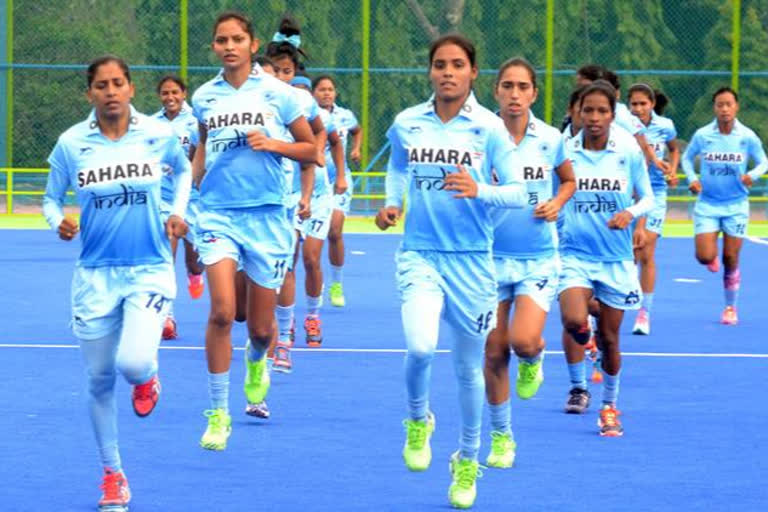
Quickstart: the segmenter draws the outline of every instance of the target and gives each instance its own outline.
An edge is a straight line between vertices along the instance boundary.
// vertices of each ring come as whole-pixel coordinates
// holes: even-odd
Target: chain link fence
[[[539,69],[539,98],[534,107],[535,114],[559,127],[574,80],[575,69],[586,63],[597,63],[618,72],[625,90],[635,81],[645,81],[665,92],[671,101],[665,114],[674,120],[683,143],[712,118],[710,96],[717,87],[733,83],[734,43],[740,44],[739,65],[740,119],[765,138],[768,134],[768,3],[763,0],[649,0],[641,3],[628,0],[319,0],[184,1],[156,0],[53,0],[49,2],[6,2],[6,47],[0,87],[5,102],[0,137],[0,155],[8,168],[43,168],[59,133],[86,117],[90,108],[85,98],[85,63],[108,51],[128,60],[136,87],[135,107],[148,114],[161,108],[154,91],[157,79],[170,72],[186,75],[191,92],[217,72],[218,64],[210,49],[214,19],[223,9],[236,8],[250,15],[263,46],[272,38],[282,14],[289,11],[302,25],[302,47],[308,54],[309,73],[329,73],[337,79],[340,104],[352,109],[365,124],[365,161],[355,177],[357,199],[353,200],[353,214],[369,214],[381,204],[383,176],[386,159],[385,132],[398,111],[426,99],[431,92],[427,76],[428,45],[433,36],[458,29],[477,43],[480,74],[475,87],[480,102],[494,109],[493,87],[497,67],[510,56],[525,56]],[[15,172],[11,184],[7,173],[0,173],[0,189],[40,194],[45,180],[44,172]],[[39,206],[40,195],[17,196],[15,212]],[[547,61],[547,21],[553,29],[551,60]],[[0,209],[5,210],[7,194],[0,193]],[[684,180],[675,193],[686,196]],[[555,7],[548,21],[548,3]],[[734,24],[734,12],[741,14]],[[544,70],[551,70],[551,81]]]

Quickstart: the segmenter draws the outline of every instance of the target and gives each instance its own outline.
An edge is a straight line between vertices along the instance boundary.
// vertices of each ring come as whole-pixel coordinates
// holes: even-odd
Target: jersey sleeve
[[[396,123],[391,126],[387,132],[387,138],[390,145],[390,156],[388,164],[385,184],[386,192],[386,199],[385,206],[394,206],[401,209],[407,181],[407,152],[399,136]]]
[[[278,112],[285,126],[288,126],[305,114],[300,101],[296,95],[292,94],[290,89],[283,90],[283,92],[277,106],[278,108]],[[291,87],[286,85],[286,88]]]
[[[69,169],[66,152],[63,143],[59,140],[53,150],[48,159],[50,166],[50,170],[43,199],[43,213],[49,225],[52,229],[56,230],[64,218],[63,205],[67,190],[70,188],[70,179]]]
[[[700,137],[697,131],[692,138],[685,151],[681,160],[681,164],[684,172],[688,180],[689,184],[699,180],[695,173],[694,159],[699,152],[700,146]]]
[[[756,135],[752,135],[748,143],[749,157],[753,160],[756,165],[752,170],[747,173],[753,180],[756,180],[768,170],[768,161],[761,141]]]
[[[639,150],[633,152],[630,158],[630,173],[632,180],[632,188],[638,200],[638,201],[626,209],[636,218],[645,215],[654,207],[654,198],[646,162],[644,155]]]
[[[167,150],[163,160],[173,169],[175,178],[175,186],[173,206],[172,210],[174,214],[183,218],[186,211],[190,193],[192,178],[192,174],[191,163],[183,148],[178,138],[172,135],[167,144]]]
[[[670,121],[665,127],[663,133],[664,138],[665,142],[669,142],[677,138],[677,131],[674,123]]]
[[[514,208],[523,206],[526,202],[527,196],[524,185],[519,172],[514,155],[514,148],[509,140],[506,129],[502,128],[492,128],[486,146],[486,162],[488,175],[494,170],[498,179],[499,185],[495,186],[485,183],[478,183],[477,199],[490,206]]]

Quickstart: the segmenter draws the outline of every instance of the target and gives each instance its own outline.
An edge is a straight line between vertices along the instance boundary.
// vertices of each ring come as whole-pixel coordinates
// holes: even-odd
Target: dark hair
[[[568,107],[571,108],[578,103],[583,93],[586,89],[588,85],[582,85],[573,90],[570,95]]]
[[[612,71],[606,69],[603,74],[602,79],[606,80],[617,92],[621,88],[620,84],[620,80],[618,75]]]
[[[163,85],[168,81],[171,81],[177,84],[182,91],[185,92],[187,91],[187,87],[182,79],[175,75],[170,74],[162,77],[158,82],[156,88],[157,93],[159,94]]]
[[[579,68],[576,73],[589,80],[594,81],[603,78],[605,70],[602,66],[595,64],[588,64]]]
[[[629,87],[628,95],[631,99],[632,94],[637,92],[645,94],[651,102],[656,102],[656,95],[652,87],[645,83],[636,83]]]
[[[534,89],[537,89],[536,72],[531,63],[526,59],[522,57],[515,57],[507,60],[501,65],[497,74],[496,83],[497,87],[500,82],[503,74],[509,67],[524,67],[528,72]]]
[[[736,91],[730,87],[726,86],[720,88],[712,95],[712,103],[714,104],[718,96],[722,94],[728,93],[732,94],[737,104],[739,100],[738,95]]]
[[[336,82],[334,78],[329,75],[325,74],[323,74],[315,77],[312,82],[312,91],[314,92],[315,90],[323,80],[327,80],[331,82],[334,86],[335,89],[336,85]]]
[[[274,64],[272,60],[268,57],[263,55],[257,55],[253,57],[253,62],[263,67],[264,66],[269,66],[274,68]]]
[[[476,63],[476,50],[474,44],[465,36],[457,32],[450,32],[432,41],[429,48],[429,63],[431,67],[436,51],[441,47],[448,44],[453,44],[460,47],[465,53],[472,67],[475,67]]]
[[[255,39],[252,22],[246,15],[238,11],[233,10],[229,10],[221,13],[217,18],[214,24],[213,33],[213,37],[215,37],[218,26],[225,21],[234,20],[239,21],[244,31],[249,35],[251,39]]]
[[[586,85],[580,97],[579,106],[581,109],[584,100],[587,96],[595,93],[604,95],[608,99],[612,113],[615,114],[616,98],[616,91],[608,81],[600,79],[595,81],[588,85]]]
[[[111,54],[107,54],[91,61],[87,69],[87,84],[89,89],[94,81],[94,78],[100,67],[109,63],[114,63],[118,65],[123,72],[128,82],[131,83],[130,69],[126,62],[121,58]]]
[[[277,60],[286,57],[290,58],[293,62],[297,70],[303,70],[304,66],[300,58],[308,59],[306,52],[298,47],[287,41],[273,41],[266,46],[266,55],[273,60]],[[289,14],[285,14],[281,19],[277,33],[286,37],[297,36],[301,35],[300,27],[297,21]]]
[[[657,115],[663,115],[665,110],[669,103],[669,99],[666,94],[659,90],[655,88],[654,93],[656,100],[656,102],[654,106],[654,110]]]

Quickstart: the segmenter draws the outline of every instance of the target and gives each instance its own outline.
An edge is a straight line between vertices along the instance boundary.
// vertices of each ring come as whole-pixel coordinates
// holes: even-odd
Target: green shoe
[[[453,480],[449,490],[449,497],[452,507],[465,509],[473,506],[477,494],[476,485],[476,479],[482,475],[479,469],[480,467],[478,462],[470,459],[460,458],[459,452],[455,452],[452,456],[450,462],[450,469]]]
[[[267,356],[266,352],[259,361],[250,361],[248,358],[248,344],[246,344],[245,357],[246,374],[244,385],[244,390],[248,403],[253,404],[257,404],[265,400],[268,391],[270,386],[270,373],[267,368]]]
[[[430,439],[435,427],[435,419],[433,414],[429,412],[425,421],[417,421],[408,419],[403,421],[407,433],[405,445],[403,451],[403,456],[405,463],[409,470],[414,471],[425,471],[430,465],[432,456],[430,443]]]
[[[544,356],[542,352],[541,358],[535,363],[530,363],[520,360],[518,363],[518,370],[516,384],[517,395],[522,399],[529,399],[536,395],[544,379],[543,372],[543,364]]]
[[[491,450],[486,461],[488,466],[498,468],[509,468],[513,466],[515,457],[516,446],[511,433],[503,433],[496,431],[492,431],[491,436],[492,440],[491,445]]]
[[[338,282],[335,282],[330,285],[329,293],[331,305],[335,307],[345,307],[345,300],[343,292],[342,283]]]
[[[220,451],[226,449],[227,441],[231,433],[231,416],[223,409],[216,409],[214,410],[208,410],[204,411],[204,415],[208,418],[208,426],[200,441],[200,446],[206,449]]]

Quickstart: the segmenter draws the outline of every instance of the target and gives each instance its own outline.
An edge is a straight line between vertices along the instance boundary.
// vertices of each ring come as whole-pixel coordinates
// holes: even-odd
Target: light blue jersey
[[[326,163],[326,167],[315,166],[315,176],[313,193],[313,197],[317,197],[327,195],[331,195],[333,191],[329,177],[328,167],[332,160],[327,154],[325,158]],[[328,136],[337,131],[337,129],[329,112],[324,109],[319,109],[321,118]]]
[[[352,111],[334,104],[330,112],[332,118],[338,134],[342,141],[345,158],[347,153],[350,132],[359,126],[358,120]],[[326,160],[329,180],[333,183],[336,178],[336,167],[331,157],[330,148],[330,144],[326,148]],[[351,186],[350,173],[350,167],[345,163],[345,168],[348,179],[348,185]]]
[[[301,191],[301,180],[300,163],[289,159],[285,159],[285,169],[290,191],[288,206],[291,207],[295,206],[299,199]],[[292,87],[300,104],[305,116],[310,123],[314,121],[321,113],[321,109],[312,95],[307,91],[303,89]],[[294,142],[292,135],[288,133],[288,141]],[[322,122],[326,123],[324,117]]]
[[[43,203],[44,213],[51,227],[56,230],[64,218],[62,207],[66,192],[70,188],[74,190],[81,209],[81,231],[82,249],[78,261],[79,266],[90,267],[151,265],[171,262],[170,245],[160,216],[161,184],[165,169],[171,169],[176,175],[177,188],[172,212],[183,217],[187,204],[191,179],[191,165],[176,135],[169,126],[137,112],[132,107],[128,132],[118,141],[110,140],[101,133],[94,112],[84,121],[72,127],[61,135],[48,160],[51,167]]]
[[[386,205],[399,207],[402,203],[401,190],[395,184],[409,179],[409,186],[403,250],[424,250],[454,252],[469,251],[490,251],[493,237],[493,223],[487,202],[481,199],[480,189],[487,191],[496,187],[491,187],[493,170],[502,185],[515,185],[512,203],[521,207],[527,197],[515,167],[514,146],[501,119],[480,105],[472,93],[458,115],[445,124],[437,117],[433,100],[407,109],[399,114],[386,134],[392,146],[388,168]],[[445,176],[458,171],[457,165],[465,167],[479,186],[478,199],[454,199],[455,192],[445,190]]]
[[[632,135],[645,135],[646,129],[640,120],[635,116],[631,112],[625,104],[617,101],[615,107],[614,123],[621,127]]]
[[[194,115],[207,130],[205,174],[200,185],[201,202],[205,209],[250,208],[265,205],[283,205],[286,201],[288,187],[282,157],[275,153],[252,150],[247,141],[247,133],[258,129],[271,138],[287,140],[288,126],[305,114],[292,87],[265,73],[255,64],[253,72],[237,90],[225,80],[223,72],[196,90],[192,100]]]
[[[668,156],[668,143],[677,138],[677,134],[676,129],[672,120],[666,117],[660,116],[652,111],[650,121],[646,127],[645,137],[658,159],[663,160]],[[651,185],[655,193],[666,191],[667,187],[667,183],[663,171],[653,164],[649,165],[649,173]]]
[[[192,109],[185,101],[178,114],[172,120],[167,117],[166,112],[164,108],[157,112],[153,117],[159,121],[169,123],[174,132],[178,137],[183,149],[185,153],[189,157],[191,149],[196,146],[199,138],[198,122],[192,113]],[[173,174],[166,173],[162,185],[162,201],[167,204],[172,203],[175,189],[175,184],[173,180]]]
[[[562,136],[558,130],[540,121],[529,111],[529,123],[524,137],[515,148],[513,158],[522,171],[522,177],[526,187],[528,198],[527,205],[521,209],[498,208],[492,212],[494,223],[494,235],[493,250],[494,256],[504,256],[525,259],[537,258],[551,256],[557,248],[557,237],[555,224],[541,219],[534,218],[533,211],[538,203],[544,203],[552,198],[554,189],[553,176],[554,170],[566,161]]]
[[[564,207],[561,231],[561,253],[565,256],[575,256],[584,260],[602,262],[633,260],[632,229],[615,230],[608,228],[607,223],[617,213],[627,209],[636,218],[648,212],[653,205],[653,197],[645,160],[634,138],[625,131],[611,126],[606,149],[599,151],[586,150],[583,146],[583,131],[566,144],[566,154],[573,166],[576,183],[576,191],[573,197]],[[635,193],[641,200],[635,205]]]
[[[747,200],[748,190],[741,180],[743,175],[747,173],[748,160],[753,160],[755,167],[748,173],[754,181],[767,170],[768,162],[761,141],[752,130],[736,120],[730,134],[721,134],[716,119],[709,124],[697,130],[690,142],[682,158],[682,167],[690,183],[699,180],[694,171],[694,158],[700,155],[700,177],[702,189],[698,202],[714,206],[724,206]]]

